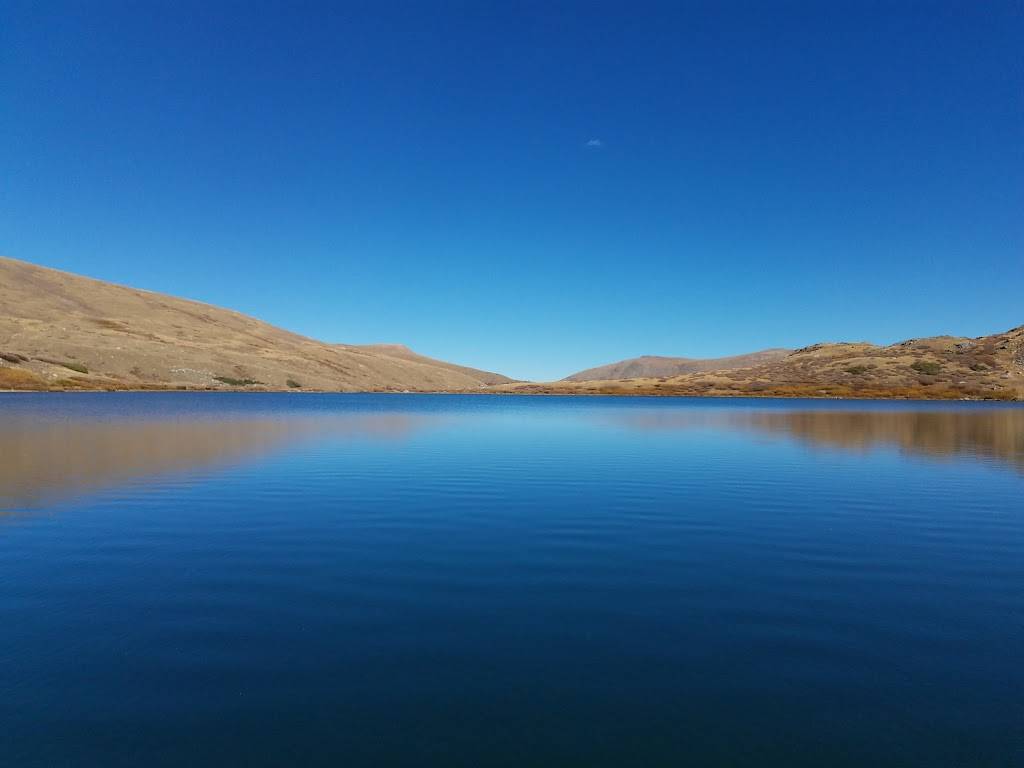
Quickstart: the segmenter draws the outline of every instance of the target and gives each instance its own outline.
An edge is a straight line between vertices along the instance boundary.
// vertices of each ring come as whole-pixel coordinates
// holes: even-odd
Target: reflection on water
[[[962,410],[815,410],[812,405],[794,409],[687,410],[620,414],[612,420],[621,426],[642,430],[679,430],[696,429],[753,430],[799,439],[813,446],[831,447],[861,452],[890,445],[910,454],[921,454],[935,458],[961,456],[996,460],[1007,463],[1024,473],[1024,408],[973,408]]]
[[[1016,406],[487,396],[119,394],[0,396],[0,509],[42,508],[55,514],[7,514],[0,529],[0,765],[280,766],[295,763],[355,766],[660,765],[872,766],[1020,765],[1024,556],[1024,410]]]
[[[0,419],[6,446],[0,468],[0,509],[23,506],[36,506],[54,498],[119,484],[136,478],[211,467],[255,458],[296,442],[321,437],[372,437],[400,440],[422,426],[428,418],[421,414],[339,414],[317,418],[309,416],[242,418],[207,418],[82,421],[17,417]]]
[[[814,444],[832,446],[850,450],[865,451],[881,445],[894,446],[905,452],[935,457],[970,456],[998,460],[1012,465],[1024,473],[1024,410],[1016,409],[955,412],[836,412],[794,411],[782,413],[761,412],[748,415],[745,421],[754,428],[796,437]]]
[[[0,468],[0,510],[39,505],[51,499],[160,474],[201,469],[252,459],[301,441],[331,437],[403,439],[415,431],[444,420],[459,423],[467,436],[487,433],[487,417],[507,408],[527,419],[543,421],[555,411],[580,427],[604,424],[639,432],[651,430],[763,433],[794,438],[810,445],[861,451],[890,445],[906,453],[937,457],[974,457],[1003,462],[1024,473],[1024,408],[942,408],[937,410],[859,407],[843,410],[812,403],[767,407],[711,407],[689,401],[674,403],[614,400],[592,401],[566,409],[556,400],[514,400],[495,407],[481,399],[442,403],[438,410],[417,410],[426,400],[393,401],[399,405],[416,404],[411,410],[345,411],[345,401],[330,401],[331,407],[320,414],[292,408],[293,398],[268,411],[257,399],[261,409],[250,415],[236,404],[222,412],[164,412],[154,416],[137,405],[122,412],[82,413],[77,405],[66,412],[0,411],[5,448]],[[465,403],[485,405],[484,409],[464,408]]]

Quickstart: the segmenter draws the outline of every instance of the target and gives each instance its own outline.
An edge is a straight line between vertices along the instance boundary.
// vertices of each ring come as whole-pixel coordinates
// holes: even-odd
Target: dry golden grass
[[[0,390],[43,390],[48,387],[39,377],[30,371],[19,368],[13,368],[0,366]]]
[[[478,388],[510,380],[504,376],[427,358],[395,345],[359,346],[327,343],[308,338],[226,309],[164,295],[111,284],[0,257],[0,360],[27,370],[43,382],[38,388],[66,387],[104,389],[189,388],[354,391],[430,391]],[[68,374],[70,370],[85,375],[85,380]],[[289,386],[287,381],[302,382],[300,387]],[[18,386],[28,386],[23,376]],[[249,381],[266,384],[234,384]]]
[[[950,400],[955,399],[1024,400],[1024,325],[1004,333],[975,339],[948,337],[912,340],[884,347],[867,344],[819,344],[796,351],[781,359],[746,368],[693,373],[670,377],[640,378],[580,382],[518,383],[492,388],[497,391],[520,393],[740,397],[798,397]]]
[[[891,398],[912,399],[1024,399],[1024,325],[1001,334],[972,339],[945,336],[911,340],[883,347],[865,343],[816,344],[784,355],[775,349],[742,358],[757,364],[736,369],[734,357],[726,369],[706,370],[703,360],[697,372],[636,378],[539,383],[513,382],[500,375],[433,360],[396,345],[355,346],[324,343],[295,334],[232,311],[164,295],[118,286],[0,257],[0,389],[210,390],[285,391],[303,390],[384,392],[421,391],[693,396]],[[657,358],[657,365],[679,359]]]

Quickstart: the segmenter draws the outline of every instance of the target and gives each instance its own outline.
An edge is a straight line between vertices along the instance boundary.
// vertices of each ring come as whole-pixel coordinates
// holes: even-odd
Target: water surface
[[[1024,408],[1002,405],[800,401],[387,395],[96,394],[0,395],[0,618],[0,763],[15,766],[431,765],[1024,766]]]

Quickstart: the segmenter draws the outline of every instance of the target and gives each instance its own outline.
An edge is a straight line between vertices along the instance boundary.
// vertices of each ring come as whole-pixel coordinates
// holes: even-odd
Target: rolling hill
[[[793,351],[788,349],[769,349],[736,356],[705,359],[696,359],[681,357],[643,356],[584,370],[566,377],[566,381],[584,381],[666,377],[690,373],[751,367],[781,359]]]
[[[512,381],[501,375],[431,359],[397,345],[342,345],[314,340],[233,311],[198,302],[114,284],[0,257],[0,388],[15,389],[305,389],[335,391],[430,391],[471,390]]]
[[[812,345],[755,365],[662,376],[646,376],[597,380],[565,380],[548,383],[520,383],[496,385],[493,390],[523,393],[580,394],[631,394],[693,396],[740,396],[1022,400],[1024,396],[1024,325],[1005,332],[975,338],[948,336],[913,339],[886,346],[867,343],[824,343]]]
[[[910,398],[1024,399],[1024,326],[983,337],[935,336],[882,346],[864,342],[817,344],[793,351],[773,349],[732,357],[697,359],[647,356],[579,372],[564,380],[547,383],[515,382],[505,376],[428,358],[398,344],[351,345],[327,343],[296,334],[242,314],[202,303],[117,285],[0,257],[0,389],[157,389],[470,392],[584,394],[642,394],[696,396],[782,396]]]

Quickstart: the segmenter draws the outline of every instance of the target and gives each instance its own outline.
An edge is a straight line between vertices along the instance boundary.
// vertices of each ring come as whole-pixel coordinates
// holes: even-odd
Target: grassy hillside
[[[510,380],[506,377],[387,348],[329,344],[298,335],[234,311],[143,290],[120,286],[0,257],[0,389],[117,389],[178,388],[358,391],[409,391],[470,390]]]
[[[566,377],[565,381],[600,381],[621,379],[666,377],[692,373],[741,368],[749,367],[782,359],[792,351],[788,349],[770,349],[742,355],[707,359],[655,356],[643,356],[585,370]]]
[[[747,396],[959,399],[1024,399],[1024,325],[1003,333],[974,338],[944,336],[909,340],[886,347],[864,343],[833,343],[812,345],[766,363],[743,368],[667,376],[574,382],[564,381],[542,384],[518,383],[496,387],[499,391],[577,394],[639,394],[701,396]]]

